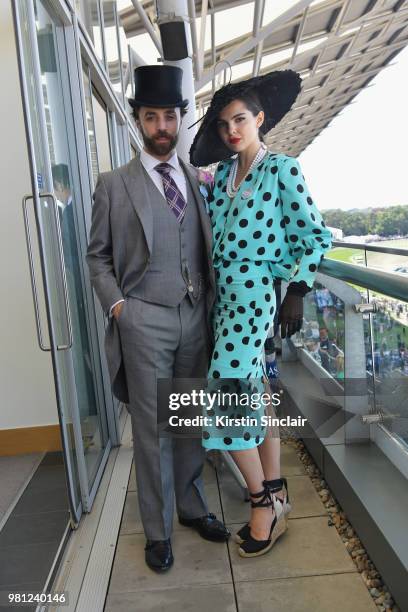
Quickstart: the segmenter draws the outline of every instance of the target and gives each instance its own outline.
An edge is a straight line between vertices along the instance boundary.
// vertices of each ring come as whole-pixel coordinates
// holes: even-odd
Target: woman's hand
[[[278,323],[280,323],[281,329],[281,338],[290,337],[301,329],[303,321],[303,298],[299,295],[287,293],[280,307],[278,317]]]

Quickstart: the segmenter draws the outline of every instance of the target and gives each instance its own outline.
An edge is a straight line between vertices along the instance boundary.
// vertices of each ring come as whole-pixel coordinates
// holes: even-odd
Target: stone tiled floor
[[[132,470],[105,608],[106,612],[178,612],[182,610],[198,612],[271,612],[285,609],[291,612],[375,612],[376,608],[334,527],[328,527],[326,511],[292,447],[282,445],[282,474],[287,477],[293,505],[288,530],[267,555],[254,559],[243,559],[238,555],[236,543],[232,540],[227,544],[212,543],[201,539],[197,533],[180,525],[175,520],[172,541],[175,562],[173,568],[165,574],[157,575],[144,564],[144,545],[145,541],[138,511],[134,466]],[[212,466],[205,464],[205,480],[210,509],[225,521],[232,532],[236,531],[248,517],[249,508],[230,473],[220,467],[216,473]]]

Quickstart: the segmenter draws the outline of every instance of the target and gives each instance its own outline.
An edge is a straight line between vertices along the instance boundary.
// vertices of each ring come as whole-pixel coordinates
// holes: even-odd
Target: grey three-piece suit
[[[187,206],[184,221],[180,224],[144,168],[138,156],[125,166],[99,176],[95,191],[90,240],[87,258],[92,284],[105,312],[117,301],[124,298],[125,302],[117,321],[111,316],[106,332],[105,346],[113,392],[119,399],[127,404],[131,415],[139,506],[146,537],[153,540],[167,539],[171,534],[175,493],[178,515],[193,519],[208,513],[201,476],[205,454],[199,438],[169,438],[158,436],[157,419],[157,379],[162,378],[205,378],[211,349],[210,314],[216,293],[212,257],[211,225],[194,171],[180,160],[187,186]]]

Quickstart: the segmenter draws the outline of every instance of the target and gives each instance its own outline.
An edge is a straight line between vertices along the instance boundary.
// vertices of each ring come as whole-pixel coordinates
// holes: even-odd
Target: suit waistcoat
[[[146,301],[167,306],[177,306],[188,293],[193,305],[204,291],[206,276],[205,253],[206,253],[197,203],[188,180],[186,180],[187,192],[187,204],[185,216],[181,225],[170,209],[166,200],[143,168],[149,200],[153,215],[153,246],[148,269],[140,282],[128,295],[137,297]]]

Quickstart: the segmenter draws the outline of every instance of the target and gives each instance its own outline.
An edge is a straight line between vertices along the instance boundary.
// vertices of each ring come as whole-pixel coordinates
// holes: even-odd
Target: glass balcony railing
[[[315,376],[326,377],[336,383],[344,391],[344,409],[358,416],[345,427],[345,441],[359,438],[357,422],[365,426],[365,437],[376,439],[376,429],[380,429],[407,451],[408,460],[408,250],[397,248],[344,243],[334,243],[334,247],[328,257],[322,261],[314,288],[305,298],[303,328],[297,343],[303,355],[307,357]]]
[[[343,300],[321,283],[316,283],[313,291],[306,295],[304,305],[304,323],[301,333],[301,337],[304,348],[313,359],[329,374],[341,384],[344,379],[344,362],[345,346],[344,311],[345,305]]]

